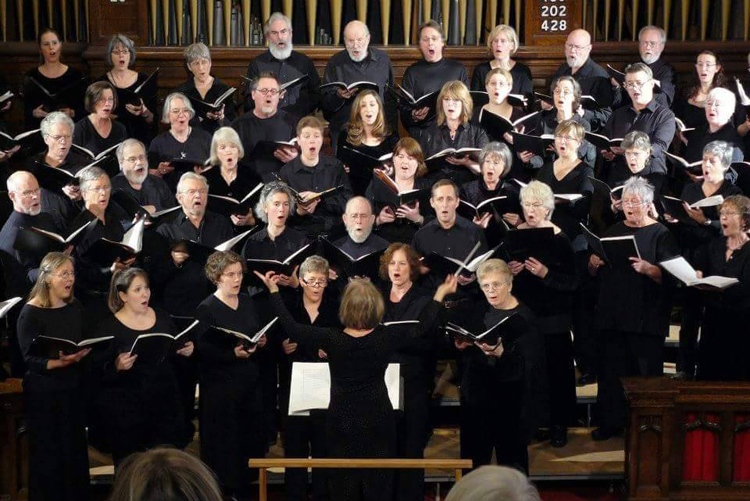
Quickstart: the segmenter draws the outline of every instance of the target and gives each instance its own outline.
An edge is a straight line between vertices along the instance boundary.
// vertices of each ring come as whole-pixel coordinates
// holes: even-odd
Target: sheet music
[[[330,393],[331,385],[329,363],[316,363],[294,362],[292,368],[288,416],[308,416],[311,409],[327,409],[330,402]],[[384,377],[390,401],[394,409],[403,409],[403,394],[400,373],[400,364],[390,363],[387,368]]]

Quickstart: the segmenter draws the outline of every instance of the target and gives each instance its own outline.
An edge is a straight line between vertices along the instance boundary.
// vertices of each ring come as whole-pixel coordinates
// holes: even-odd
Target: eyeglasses
[[[648,152],[640,150],[628,150],[624,153],[626,157],[630,158],[644,156],[648,154]]]
[[[29,198],[35,196],[39,196],[40,194],[40,190],[38,187],[37,189],[31,190],[26,190],[22,192],[16,192],[14,193],[18,193],[24,198]]]
[[[358,213],[360,214],[347,214],[347,217],[354,220],[365,220],[371,216],[370,214]]]
[[[145,161],[147,159],[146,155],[140,155],[138,156],[134,156],[124,159],[126,163],[127,162],[132,164],[140,161],[141,162]]]
[[[710,109],[713,108],[720,108],[724,106],[726,104],[721,101],[713,100],[707,100],[705,106]]]
[[[512,86],[508,83],[509,82],[504,81],[491,81],[488,86],[503,88]]]
[[[125,49],[120,49],[122,50],[113,50],[112,49],[111,54],[119,56],[121,55],[125,55],[129,54],[129,51]]]
[[[735,216],[739,215],[739,213],[734,211],[724,210],[720,211],[719,212],[719,216],[722,217],[726,217]]]
[[[480,287],[482,290],[487,292],[500,290],[499,289],[502,287],[508,284],[507,280],[506,282],[494,282],[482,284],[481,283]]]
[[[190,189],[180,192],[186,194],[190,197],[192,197],[196,195],[196,194],[200,194],[202,196],[207,194],[209,190],[205,189]]]
[[[504,167],[505,163],[504,161],[500,160],[490,160],[488,159],[482,164],[486,166],[491,166],[497,168]]]
[[[368,38],[362,37],[354,39],[345,39],[345,44],[350,47],[359,46],[363,45],[367,39]]]
[[[581,51],[591,46],[589,45],[582,45],[566,44],[565,46],[568,50],[572,51],[573,50],[577,51]]]
[[[430,37],[423,37],[419,40],[424,43],[428,43],[433,42],[433,43],[437,43],[442,40],[441,39],[439,36],[434,36]]]
[[[630,200],[627,201],[623,200],[622,205],[624,207],[628,208],[632,208],[639,207],[644,205],[644,202],[640,201]]]
[[[255,89],[264,96],[270,94],[271,96],[275,96],[279,94],[281,90],[277,89],[272,89],[264,88],[260,89]]]
[[[640,44],[646,47],[656,47],[661,45],[661,42],[657,41],[641,41]]]
[[[50,138],[54,141],[60,143],[66,143],[72,140],[72,135],[50,135],[46,137]]]
[[[172,114],[178,116],[183,114],[188,115],[190,114],[191,110],[187,108],[183,108],[179,109],[171,109],[170,112]]]
[[[628,90],[640,90],[645,85],[648,83],[648,79],[647,81],[641,82],[636,81],[632,82],[625,82],[624,88],[625,87],[627,91]]]
[[[579,139],[567,136],[557,135],[554,138],[564,142],[573,141],[579,141]]]
[[[99,103],[103,103],[108,104],[114,103],[114,99],[113,97],[109,97],[107,98],[103,98],[98,101]]]
[[[50,274],[52,275],[62,279],[65,280],[76,277],[75,276],[75,271],[67,271],[62,273],[56,274]]]
[[[326,287],[328,282],[326,279],[310,280],[305,279],[301,279],[302,282],[307,286],[315,288],[322,288]]]
[[[532,209],[537,210],[543,208],[544,206],[542,203],[538,202],[522,202],[521,206],[527,209]]]
[[[462,101],[458,98],[447,97],[443,97],[442,101],[445,102],[447,102],[458,103]]]
[[[107,185],[105,186],[97,186],[86,188],[85,192],[86,191],[89,191],[99,193],[105,193],[110,191],[111,189],[111,185]]]
[[[570,90],[566,89],[562,90],[557,88],[553,91],[554,95],[556,95],[566,97],[574,94],[574,92]]]

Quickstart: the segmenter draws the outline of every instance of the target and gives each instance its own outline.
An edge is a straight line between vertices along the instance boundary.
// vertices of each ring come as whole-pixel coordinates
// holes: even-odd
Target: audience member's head
[[[536,489],[529,481],[525,475],[517,470],[508,467],[492,465],[487,465],[481,467],[465,476],[451,489],[445,501],[541,501]]]
[[[223,497],[215,477],[208,467],[195,457],[188,453],[177,449],[165,448],[157,448],[148,451],[131,455],[121,465],[115,481],[110,501],[222,501]]]

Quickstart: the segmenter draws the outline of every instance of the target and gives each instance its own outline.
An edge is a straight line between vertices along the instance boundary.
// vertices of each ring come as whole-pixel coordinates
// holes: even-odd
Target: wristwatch
[[[713,222],[709,219],[706,219],[703,224],[706,226],[710,226],[712,223]]]

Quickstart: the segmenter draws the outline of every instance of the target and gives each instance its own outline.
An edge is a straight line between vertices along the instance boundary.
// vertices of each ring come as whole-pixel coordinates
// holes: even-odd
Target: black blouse
[[[89,81],[83,78],[84,74],[78,69],[69,66],[65,73],[55,78],[48,78],[41,73],[38,67],[30,70],[25,74],[23,87],[25,130],[32,130],[39,127],[41,119],[33,117],[33,110],[43,104],[46,96],[42,90],[31,80],[32,78],[50,92],[54,93],[67,87],[71,86],[69,107],[76,112],[72,120],[76,121],[87,115],[84,105],[84,95]],[[80,85],[73,85],[78,81]]]
[[[158,361],[137,360],[129,371],[116,371],[115,360],[119,354],[129,352],[139,335],[157,333],[161,333],[173,335],[178,332],[171,318],[166,312],[155,309],[155,324],[148,329],[138,330],[127,327],[113,314],[104,320],[97,329],[97,334],[102,336],[109,335],[114,336],[114,344],[110,360],[104,365],[104,374],[115,386],[130,388],[135,390],[147,388],[155,382],[163,378],[163,382],[167,381],[171,383],[174,377],[169,357]]]
[[[224,117],[223,121],[212,120],[199,113],[197,107],[193,105],[196,110],[196,115],[191,121],[191,126],[199,127],[208,133],[213,134],[216,130],[222,126],[229,126],[236,117],[236,107],[233,98],[234,94],[224,100]],[[175,92],[179,92],[185,94],[192,103],[197,99],[211,104],[231,87],[221,81],[218,77],[214,77],[212,86],[203,98],[195,86],[194,78],[190,77],[187,81],[175,89]]]
[[[148,148],[149,157],[155,156],[160,161],[167,161],[174,158],[186,158],[198,160],[207,160],[210,156],[210,149],[212,138],[211,134],[197,127],[193,127],[185,142],[178,141],[169,130],[168,130],[154,138]],[[175,192],[179,177],[182,173],[176,170],[163,178],[171,190]]]
[[[152,123],[148,124],[143,116],[137,116],[127,111],[125,100],[119,95],[123,92],[118,92],[118,105],[114,112],[117,116],[117,121],[123,124],[127,128],[128,137],[136,138],[148,146],[157,129],[158,119],[160,115],[158,95],[158,74],[156,74],[144,86],[138,94],[144,97],[143,101],[147,109],[154,114],[154,119]],[[149,74],[138,72],[136,80],[129,86],[123,88],[117,87],[113,81],[109,78],[109,73],[101,76],[97,81],[105,81],[110,83],[114,87],[116,92],[120,89],[133,92],[149,78]]]
[[[724,276],[738,279],[739,283],[720,291],[713,291],[704,293],[704,297],[708,305],[727,310],[727,314],[733,317],[726,320],[735,324],[738,332],[744,329],[744,322],[747,317],[744,313],[750,309],[750,245],[746,244],[739,249],[734,251],[728,260],[726,259],[727,237],[719,236],[700,248],[696,253],[694,261],[695,268],[703,272],[703,276]]]
[[[27,377],[32,374],[38,376],[37,380],[41,383],[39,389],[52,391],[75,388],[79,385],[80,377],[80,365],[74,364],[63,368],[47,371],[48,358],[30,355],[30,351],[34,339],[41,335],[79,342],[84,339],[82,334],[84,309],[79,301],[76,300],[59,308],[42,308],[28,304],[24,305],[19,316],[17,326],[18,341],[27,366]]]
[[[722,234],[721,225],[718,212],[719,206],[701,208],[706,217],[711,220],[711,224],[707,225],[677,223],[673,229],[677,237],[682,252],[687,256],[693,256],[697,250]],[[685,186],[680,197],[690,205],[707,197],[702,190],[703,182],[699,181]],[[717,191],[707,196],[721,195],[725,199],[730,196],[743,194],[740,189],[725,179]]]
[[[410,243],[421,226],[405,218],[397,218],[393,223],[381,224],[373,229],[379,236],[392,243],[397,242]],[[373,178],[366,190],[365,195],[373,205],[375,216],[379,215],[383,208],[387,206],[396,207],[400,199],[379,179]],[[434,212],[427,201],[429,197],[427,193],[419,207],[420,213],[424,218],[423,225],[434,219]],[[423,177],[415,178],[413,189],[420,189],[429,190],[430,182]]]
[[[477,123],[468,122],[459,126],[456,132],[455,138],[452,139],[447,124],[439,125],[435,123],[423,131],[419,139],[425,159],[448,148],[460,149],[465,147],[482,148],[489,142],[486,132]],[[459,186],[476,179],[477,175],[464,166],[456,166],[445,163],[440,169],[429,174],[430,179],[434,181],[443,178],[451,179]]]
[[[392,153],[399,139],[398,133],[394,133],[384,138],[380,144],[376,146],[371,146],[364,144],[357,146],[352,145],[348,140],[348,131],[345,129],[340,132],[338,144],[338,151],[344,146],[361,152],[374,158],[378,158],[389,153]],[[372,170],[355,165],[347,165],[349,168],[348,176],[354,195],[364,195],[368,186],[373,179]]]
[[[201,370],[201,379],[214,383],[222,382],[240,387],[254,383],[259,379],[258,352],[254,353],[247,359],[240,359],[235,356],[234,349],[237,344],[237,339],[230,335],[209,330],[198,339],[195,346],[199,357]],[[261,328],[259,313],[253,300],[243,294],[239,294],[239,303],[237,309],[233,309],[212,294],[205,299],[198,307],[195,314],[195,318],[211,326],[216,326],[240,332],[252,336]]]
[[[536,179],[548,185],[554,194],[581,194],[584,198],[571,202],[563,201],[556,204],[552,218],[552,222],[561,228],[564,233],[573,241],[576,251],[581,250],[580,242],[575,242],[581,233],[580,223],[586,223],[590,209],[593,190],[593,186],[589,177],[594,177],[593,169],[582,161],[563,178],[558,180],[554,172],[554,162],[548,162],[540,170]]]
[[[88,116],[87,116],[76,122],[73,137],[73,143],[79,146],[86,148],[96,155],[110,147],[114,146],[128,138],[128,132],[125,126],[118,121],[112,120],[112,127],[110,133],[106,138],[101,136],[96,130]]]
[[[533,81],[532,74],[528,66],[517,61],[510,71],[513,81],[511,92],[513,94],[521,94],[527,97],[533,96]],[[486,91],[486,87],[485,82],[487,74],[492,70],[491,62],[485,62],[476,66],[473,73],[471,81],[471,90],[476,91]]]
[[[546,334],[554,333],[567,335],[571,326],[571,295],[578,288],[579,278],[575,268],[575,256],[570,240],[562,231],[554,236],[549,254],[551,257],[550,262],[542,262],[548,269],[547,275],[542,279],[524,269],[513,279],[513,294],[531,309],[537,320],[537,325],[541,333]],[[516,231],[525,231],[521,229]]]
[[[669,318],[669,311],[665,295],[665,287],[643,274],[638,273],[631,268],[624,269],[612,268],[605,265],[599,268],[600,288],[596,316],[596,324],[598,329],[645,334],[655,336],[664,337],[668,334]],[[677,255],[678,249],[669,231],[664,225],[657,223],[640,228],[633,228],[620,221],[610,228],[601,236],[609,237],[634,235],[641,258],[653,265]],[[663,280],[668,279],[667,274],[663,272]]]

